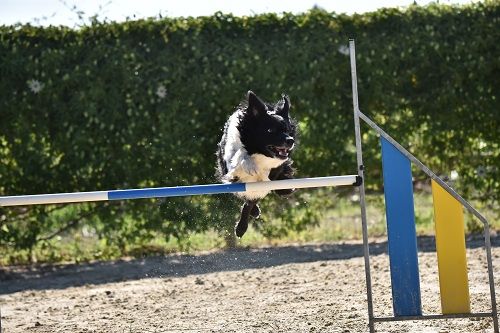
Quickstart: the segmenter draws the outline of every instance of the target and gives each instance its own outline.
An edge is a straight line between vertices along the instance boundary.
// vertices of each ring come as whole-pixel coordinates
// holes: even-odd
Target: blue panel
[[[422,314],[418,264],[414,208],[412,178],[410,161],[390,143],[386,139],[381,138],[384,187],[386,209],[388,240],[388,247],[390,262],[394,316],[414,316]]]
[[[217,184],[203,185],[183,186],[173,187],[153,188],[122,190],[114,190],[108,192],[108,200],[117,200],[129,199],[150,198],[167,197],[182,196],[187,196],[207,194],[216,194],[225,193],[244,192],[246,187],[244,183],[233,183],[229,184]]]

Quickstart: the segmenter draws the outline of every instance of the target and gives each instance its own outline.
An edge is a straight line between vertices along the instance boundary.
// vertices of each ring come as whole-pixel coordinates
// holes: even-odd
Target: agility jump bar
[[[33,205],[88,202],[136,199],[202,195],[211,194],[234,193],[278,190],[282,189],[323,187],[332,186],[358,186],[362,183],[361,178],[357,175],[344,175],[338,176],[304,178],[259,182],[239,183],[211,184],[184,186],[118,190],[46,194],[10,196],[0,196],[0,206],[10,206]]]

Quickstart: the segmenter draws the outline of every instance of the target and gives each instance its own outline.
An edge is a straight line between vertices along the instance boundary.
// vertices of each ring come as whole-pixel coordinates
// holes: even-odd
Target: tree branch
[[[84,214],[81,215],[77,218],[71,221],[57,230],[50,234],[46,236],[39,238],[38,237],[36,242],[49,240],[66,231],[74,227],[79,224],[82,220],[96,213],[96,211],[97,211],[103,208],[101,207],[100,209],[94,210],[89,211]]]

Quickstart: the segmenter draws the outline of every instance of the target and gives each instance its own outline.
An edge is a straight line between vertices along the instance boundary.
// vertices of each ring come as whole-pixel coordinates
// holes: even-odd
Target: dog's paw
[[[223,181],[226,182],[232,183],[239,182],[240,179],[239,178],[236,174],[234,170],[229,172],[223,177]]]
[[[292,189],[287,189],[275,190],[275,193],[281,196],[286,196],[291,194],[295,192],[297,190],[294,188]]]

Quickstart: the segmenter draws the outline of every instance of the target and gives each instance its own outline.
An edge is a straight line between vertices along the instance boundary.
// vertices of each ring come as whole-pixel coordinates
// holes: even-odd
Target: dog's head
[[[296,126],[289,116],[290,106],[290,101],[288,96],[284,95],[278,103],[274,104],[265,103],[250,90],[247,96],[248,100],[248,104],[244,114],[244,118],[240,128],[242,142],[245,146],[249,154],[259,153],[272,158],[276,158],[284,160],[288,159],[295,144]]]

